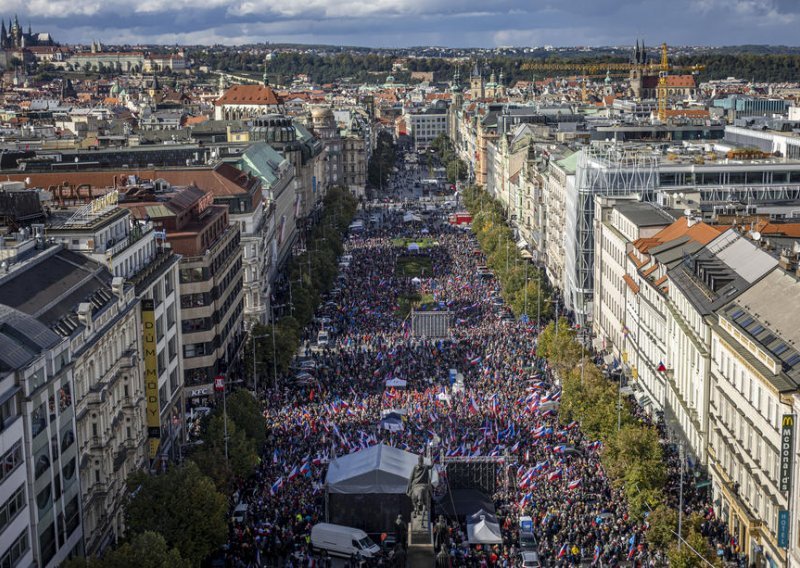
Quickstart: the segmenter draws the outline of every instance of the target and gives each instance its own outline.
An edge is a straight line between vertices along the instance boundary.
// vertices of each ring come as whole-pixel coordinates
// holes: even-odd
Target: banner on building
[[[778,513],[778,546],[785,549],[788,549],[789,542],[790,518],[788,510],[780,510]]]
[[[795,414],[786,414],[782,416],[781,429],[780,454],[779,488],[781,492],[790,492],[791,482],[793,462],[793,437],[795,418]]]
[[[149,455],[151,460],[157,458],[160,442],[161,432],[158,376],[157,341],[155,319],[155,305],[153,299],[143,299],[141,303],[142,309],[142,339],[143,351],[146,405],[146,421],[148,433]]]

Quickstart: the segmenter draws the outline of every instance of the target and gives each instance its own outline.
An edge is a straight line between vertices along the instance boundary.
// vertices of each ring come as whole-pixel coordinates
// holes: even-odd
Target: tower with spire
[[[482,73],[477,62],[476,60],[470,78],[470,95],[473,100],[485,98],[485,87]]]
[[[48,34],[33,34],[31,23],[29,21],[27,33],[19,23],[18,16],[15,15],[13,19],[9,19],[7,25],[5,20],[0,21],[0,49],[21,49],[26,47],[48,45],[56,45]]]
[[[641,46],[638,37],[633,51],[631,62],[633,66],[630,72],[629,80],[631,93],[635,99],[640,99],[642,94],[644,68],[647,59],[643,40]]]

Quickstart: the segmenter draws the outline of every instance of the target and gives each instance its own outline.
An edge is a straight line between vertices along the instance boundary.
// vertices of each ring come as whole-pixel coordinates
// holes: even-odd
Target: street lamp
[[[254,389],[257,399],[258,397],[258,376],[256,367],[257,363],[256,356],[255,340],[264,338],[274,334],[274,323],[273,325],[273,330],[272,334],[251,335],[252,354],[253,360],[253,381]]]

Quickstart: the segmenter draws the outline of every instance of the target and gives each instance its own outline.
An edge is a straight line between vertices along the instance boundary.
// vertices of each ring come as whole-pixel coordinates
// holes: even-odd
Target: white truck
[[[377,556],[380,552],[380,548],[369,538],[365,532],[359,529],[330,523],[320,523],[313,526],[311,532],[311,542],[313,550],[325,550],[331,555],[340,556],[348,558],[359,555],[364,558],[371,558]]]

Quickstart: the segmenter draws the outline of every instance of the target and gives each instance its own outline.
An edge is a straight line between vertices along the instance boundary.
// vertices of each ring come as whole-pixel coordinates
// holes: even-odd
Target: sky
[[[797,25],[800,21],[800,0],[114,0],[0,0],[0,15],[7,20],[16,13],[25,29],[30,21],[35,31],[48,31],[61,43],[90,43],[93,39],[112,44],[139,43],[190,44],[305,43],[377,47],[404,47],[430,45],[451,47],[544,46],[591,46],[628,45],[642,37],[651,47],[666,41],[669,45],[730,45],[753,44],[798,45]]]

